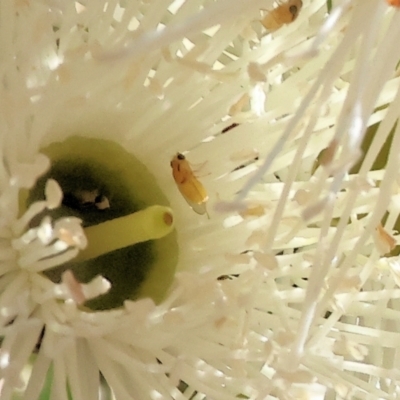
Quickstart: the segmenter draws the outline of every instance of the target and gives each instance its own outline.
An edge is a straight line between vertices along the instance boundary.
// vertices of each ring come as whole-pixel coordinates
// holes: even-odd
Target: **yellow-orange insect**
[[[280,28],[285,24],[288,24],[294,21],[298,16],[301,10],[303,4],[301,0],[288,0],[269,12],[265,18],[261,20],[262,25],[269,31],[274,31]]]
[[[396,7],[400,7],[400,0],[386,0],[389,5]]]
[[[208,214],[206,207],[206,204],[208,200],[208,194],[202,183],[197,179],[192,170],[189,163],[184,155],[178,152],[172,159],[170,164],[172,168],[173,177],[181,194],[195,212],[201,215]]]

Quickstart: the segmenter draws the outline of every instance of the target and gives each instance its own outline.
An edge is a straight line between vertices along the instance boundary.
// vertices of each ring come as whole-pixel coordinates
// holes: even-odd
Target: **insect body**
[[[269,31],[274,31],[278,29],[284,25],[293,22],[298,16],[302,7],[302,0],[288,0],[269,12],[265,18],[261,20],[262,25]]]
[[[396,7],[400,7],[400,0],[387,0],[387,3],[392,6]]]
[[[196,177],[193,172],[188,161],[186,160],[185,156],[178,152],[171,161],[172,173],[179,190],[187,202],[195,212],[201,215],[207,214],[206,204],[208,200],[208,195],[206,190],[200,181]]]

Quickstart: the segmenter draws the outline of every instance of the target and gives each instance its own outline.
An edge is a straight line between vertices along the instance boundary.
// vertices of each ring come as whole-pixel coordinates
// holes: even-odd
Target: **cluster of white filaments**
[[[304,0],[297,19],[269,33],[259,21],[277,5],[271,0],[102,1],[2,0],[0,6],[1,87],[0,204],[0,399],[38,399],[47,378],[52,380],[49,399],[98,400],[101,371],[114,399],[308,399],[397,398],[400,394],[398,344],[400,340],[400,261],[396,253],[400,190],[399,163],[400,141],[399,110],[400,10],[389,6],[385,0],[333,0],[335,8],[328,15],[326,0]],[[73,259],[88,244],[78,218],[69,217],[53,220],[47,215],[36,228],[29,224],[35,216],[59,206],[63,195],[56,181],[48,180],[45,190],[46,200],[22,208],[21,193],[31,188],[49,166],[49,160],[40,153],[41,148],[77,134],[116,141],[146,165],[171,203],[180,248],[178,271],[167,298],[157,306],[151,299],[127,300],[122,308],[92,313],[81,306],[86,301],[110,290],[110,282],[100,276],[84,285],[67,269],[59,283],[52,283],[42,272]],[[209,194],[209,220],[194,213],[181,197],[172,178],[168,162],[179,150],[192,162],[205,164],[198,176]],[[365,152],[361,148],[368,127],[380,123]],[[375,167],[381,149],[388,140],[391,144],[382,167]]]

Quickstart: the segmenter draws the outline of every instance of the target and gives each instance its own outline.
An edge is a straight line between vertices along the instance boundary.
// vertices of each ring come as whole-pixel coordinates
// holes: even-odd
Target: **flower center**
[[[117,144],[110,141],[73,136],[61,143],[53,143],[42,151],[50,158],[52,166],[49,171],[37,181],[36,186],[29,192],[27,204],[44,199],[44,187],[49,178],[56,180],[63,191],[62,205],[54,210],[46,210],[46,215],[50,215],[54,220],[61,217],[72,216],[80,218],[88,240],[88,247],[73,260],[43,273],[54,282],[59,284],[63,272],[69,268],[80,283],[87,283],[99,274],[111,282],[111,288],[107,293],[87,301],[84,305],[93,310],[104,310],[122,306],[125,300],[150,297],[157,303],[163,299],[172,281],[177,263],[178,247],[175,232],[159,235],[157,224],[150,223],[164,207],[150,207],[155,205],[160,206],[169,206],[168,201],[159,188],[154,177],[143,164]],[[171,225],[173,216],[164,212],[159,218],[165,226]],[[148,230],[153,238],[162,237],[156,240],[137,239],[137,235],[148,235]],[[44,215],[39,215],[31,224],[37,226]]]

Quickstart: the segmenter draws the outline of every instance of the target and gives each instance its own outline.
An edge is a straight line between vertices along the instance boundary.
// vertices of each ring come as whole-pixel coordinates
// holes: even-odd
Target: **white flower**
[[[1,398],[8,399],[17,391],[26,399],[39,398],[46,379],[51,381],[50,398],[65,399],[69,390],[74,399],[93,399],[98,397],[100,370],[116,398],[183,398],[197,392],[221,399],[254,392],[256,385],[248,385],[247,377],[261,375],[257,369],[246,374],[246,308],[250,307],[250,290],[256,277],[251,274],[236,280],[217,280],[218,276],[237,272],[224,258],[225,252],[246,250],[244,228],[224,229],[222,223],[225,217],[212,212],[210,221],[194,213],[183,200],[171,176],[170,159],[178,151],[190,151],[190,162],[206,162],[204,182],[210,195],[217,199],[219,192],[229,186],[225,179],[215,182],[216,178],[240,165],[243,160],[214,162],[218,153],[212,144],[204,144],[204,150],[194,148],[202,141],[213,136],[232,122],[222,120],[237,98],[250,91],[253,86],[244,66],[225,71],[217,60],[237,33],[228,26],[221,27],[219,35],[227,37],[212,38],[201,30],[211,25],[206,16],[213,12],[222,21],[226,10],[232,18],[245,8],[243,3],[233,11],[225,5],[209,5],[202,14],[196,2],[188,3],[171,13],[167,2],[105,5],[49,2],[18,3],[8,1],[0,5],[4,30],[1,37],[5,54],[2,73],[3,124],[1,201],[2,213],[2,285],[0,298],[2,335]],[[111,293],[118,285],[112,274],[122,266],[113,264],[98,276],[80,278],[88,269],[69,263],[65,271],[54,271],[53,267],[69,262],[87,245],[78,217],[90,218],[90,213],[77,213],[71,202],[78,201],[101,210],[114,210],[121,191],[135,197],[135,201],[148,205],[169,198],[178,232],[156,242],[150,256],[158,258],[151,272],[153,284],[142,284],[137,301],[129,300],[134,288],[123,299],[112,297],[113,305],[95,303],[96,313],[83,306]],[[167,38],[146,54],[121,60],[108,54],[124,41],[136,43],[151,37],[161,26],[160,21],[174,28],[181,20],[200,12],[201,24],[195,43],[183,38],[185,31],[173,40]],[[72,184],[64,177],[66,158],[73,169],[81,163],[88,169],[95,162],[105,164],[99,174],[113,172],[112,178],[124,180],[126,187],[117,187],[108,199],[100,190],[101,184],[87,188],[79,186],[80,170]],[[49,167],[49,160],[42,152],[52,159],[51,176],[57,176],[72,215],[59,210],[62,192],[54,179],[37,180]],[[138,263],[133,262],[124,281],[135,283],[135,271],[141,273]],[[146,166],[148,172],[122,152],[123,147]],[[179,247],[178,275],[171,286],[177,255],[177,239]],[[238,27],[246,26],[252,18],[245,13]],[[204,48],[200,62],[192,54]],[[150,292],[158,304],[145,296]],[[115,232],[115,236],[125,236],[125,232]]]
[[[396,245],[392,232],[397,216],[398,127],[394,133],[387,163],[373,171],[372,164],[398,117],[398,79],[394,71],[400,56],[396,41],[400,30],[399,12],[382,1],[342,1],[327,17],[325,0],[305,1],[297,20],[269,34],[262,27],[260,9],[273,9],[273,1],[182,1],[61,2],[54,0],[0,2],[2,108],[0,121],[2,125],[0,299],[2,400],[18,393],[25,399],[37,399],[47,378],[51,382],[50,399],[98,399],[100,370],[116,399],[232,399],[242,396],[253,399],[276,398],[323,398],[328,388],[331,398],[371,395],[378,399],[396,395],[398,362],[387,351],[398,344],[397,314],[396,257],[382,258]],[[88,245],[79,217],[91,213],[59,213],[63,194],[54,179],[40,178],[51,165],[52,174],[67,157],[67,165],[93,167],[115,191],[106,197],[98,182],[93,188],[78,188],[83,203],[101,210],[111,208],[125,192],[142,208],[155,203],[171,207],[177,233],[155,241],[149,254],[155,257],[151,274],[140,270],[143,258],[138,257],[129,270],[144,274],[135,290],[106,304],[95,301],[117,295],[113,272],[123,266],[118,263],[92,276],[72,261]],[[182,198],[171,175],[170,160],[178,151],[186,153],[190,162],[204,164],[197,173],[208,192],[210,219],[195,214]],[[382,120],[357,175],[351,169],[360,156],[366,127]],[[212,206],[220,200],[225,208],[241,210],[228,214],[216,212]],[[30,206],[26,206],[26,189],[31,189]],[[111,236],[127,237],[123,230]],[[54,276],[52,268],[63,265]]]

